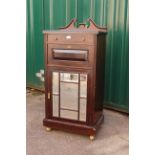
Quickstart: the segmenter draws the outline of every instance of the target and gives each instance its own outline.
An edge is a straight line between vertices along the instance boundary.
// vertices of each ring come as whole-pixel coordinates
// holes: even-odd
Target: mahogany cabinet
[[[47,130],[55,129],[67,131],[76,133],[83,134],[90,136],[90,139],[94,139],[97,130],[102,122],[104,117],[102,112],[103,108],[104,92],[104,83],[105,49],[106,34],[107,32],[106,28],[102,28],[97,26],[91,19],[87,19],[90,23],[89,27],[84,24],[80,24],[78,28],[73,27],[77,19],[73,19],[69,25],[58,30],[50,31],[44,31],[44,38],[45,60],[45,117],[43,123]]]

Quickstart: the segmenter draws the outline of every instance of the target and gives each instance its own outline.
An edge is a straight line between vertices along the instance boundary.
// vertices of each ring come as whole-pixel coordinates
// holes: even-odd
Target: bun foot
[[[95,138],[96,137],[91,135],[89,138],[91,139],[89,140],[94,140]]]
[[[51,131],[51,128],[50,127],[46,127],[46,131]]]

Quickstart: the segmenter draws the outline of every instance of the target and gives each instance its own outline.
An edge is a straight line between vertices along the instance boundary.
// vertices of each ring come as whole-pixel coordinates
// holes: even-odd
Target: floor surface
[[[129,147],[129,134],[128,136],[129,128],[129,123],[128,116],[124,114],[117,112],[105,109],[104,111],[105,120],[96,136],[94,141],[90,141],[88,136],[86,136],[59,131],[54,130],[49,132],[46,131],[42,124],[42,121],[44,117],[44,94],[40,92],[33,91],[27,90],[27,147],[27,155],[128,155]]]

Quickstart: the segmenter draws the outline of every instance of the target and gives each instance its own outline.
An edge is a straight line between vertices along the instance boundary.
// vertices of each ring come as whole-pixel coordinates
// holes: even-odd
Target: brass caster
[[[46,131],[51,131],[51,128],[50,127],[46,127]]]
[[[90,136],[90,138],[89,136],[90,140],[94,140],[95,136]]]

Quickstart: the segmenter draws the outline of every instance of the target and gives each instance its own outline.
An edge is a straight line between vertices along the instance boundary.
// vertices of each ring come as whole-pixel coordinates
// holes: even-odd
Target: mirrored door
[[[68,119],[82,121],[86,122],[86,118],[87,96],[87,74],[79,73],[75,73],[57,72],[52,72],[52,116],[55,117],[63,118]]]

